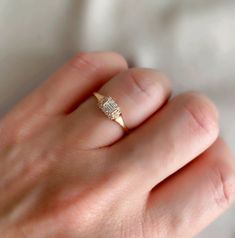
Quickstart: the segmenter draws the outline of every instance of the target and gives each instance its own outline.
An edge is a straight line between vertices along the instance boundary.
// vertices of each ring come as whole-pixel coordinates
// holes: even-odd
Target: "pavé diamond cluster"
[[[99,101],[98,104],[99,108],[103,111],[106,116],[112,120],[114,120],[121,116],[121,111],[119,107],[115,101],[114,101],[112,97],[105,97]]]

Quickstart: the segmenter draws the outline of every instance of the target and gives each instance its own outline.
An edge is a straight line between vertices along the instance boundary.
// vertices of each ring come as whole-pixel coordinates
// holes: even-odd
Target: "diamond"
[[[121,112],[120,108],[117,104],[112,97],[103,97],[98,103],[99,108],[101,109],[106,116],[112,120],[114,120],[121,116]]]

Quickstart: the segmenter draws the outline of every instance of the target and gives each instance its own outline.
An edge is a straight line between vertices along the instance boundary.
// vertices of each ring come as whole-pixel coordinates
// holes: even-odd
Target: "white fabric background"
[[[215,101],[221,112],[222,133],[235,153],[235,111],[234,107],[235,99],[235,69],[234,65],[235,59],[235,0],[229,0],[149,0],[145,1],[123,0],[58,0],[54,1],[42,0],[0,0],[0,115],[2,115],[24,95],[43,80],[60,65],[79,50],[115,50],[126,56],[131,63],[136,66],[154,67],[166,72],[172,80],[175,92],[179,92],[190,89],[203,91]],[[231,210],[206,230],[198,237],[205,238],[235,238],[235,209]]]

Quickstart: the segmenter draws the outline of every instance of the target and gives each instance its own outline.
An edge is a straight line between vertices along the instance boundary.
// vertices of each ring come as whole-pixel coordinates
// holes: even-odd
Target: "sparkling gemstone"
[[[105,97],[101,100],[100,100],[98,104],[100,108],[105,114],[106,115],[111,119],[114,120],[118,118],[121,114],[121,111],[116,102],[110,97]]]

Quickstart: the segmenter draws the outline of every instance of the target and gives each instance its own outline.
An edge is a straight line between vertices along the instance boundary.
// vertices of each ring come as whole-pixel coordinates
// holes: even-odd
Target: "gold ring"
[[[124,122],[122,115],[121,109],[120,108],[113,98],[109,96],[105,96],[100,94],[96,92],[93,93],[96,98],[98,102],[98,106],[101,110],[110,120],[114,121],[120,125],[124,130],[126,132],[128,132],[128,129]]]

